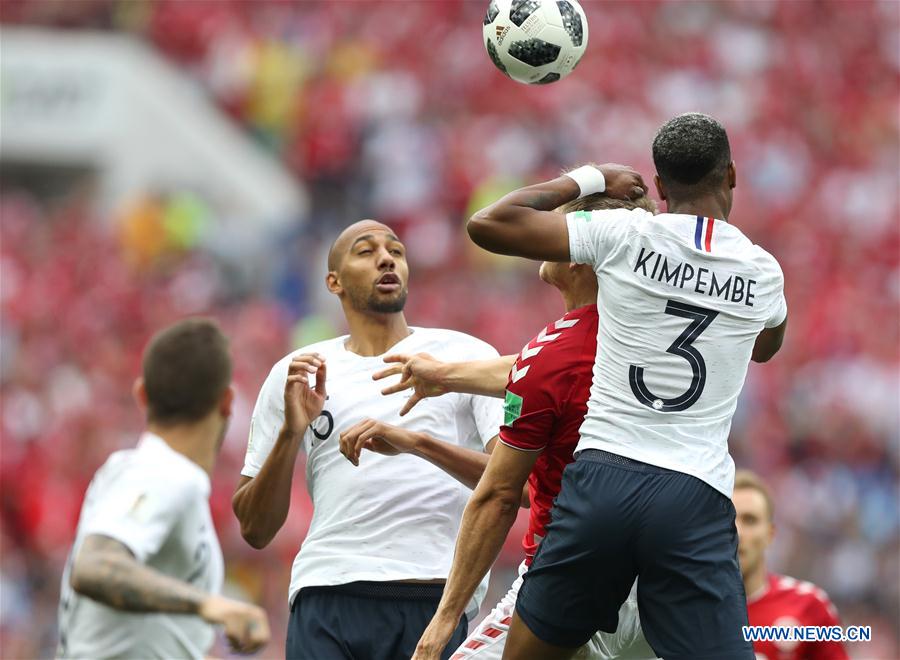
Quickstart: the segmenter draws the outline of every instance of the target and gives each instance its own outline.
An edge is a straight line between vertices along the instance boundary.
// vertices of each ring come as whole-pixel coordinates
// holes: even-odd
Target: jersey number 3
[[[692,371],[691,383],[685,392],[674,398],[664,399],[651,393],[644,382],[644,368],[633,365],[629,366],[629,380],[632,392],[640,403],[657,410],[664,412],[683,411],[695,404],[703,392],[706,381],[706,365],[702,354],[691,344],[704,332],[717,316],[719,312],[688,304],[669,300],[664,313],[689,319],[690,324],[665,351],[683,358],[690,364]]]

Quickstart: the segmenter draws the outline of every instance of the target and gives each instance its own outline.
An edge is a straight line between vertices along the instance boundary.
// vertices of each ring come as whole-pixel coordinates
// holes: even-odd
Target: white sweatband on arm
[[[573,179],[578,185],[580,190],[579,199],[588,195],[604,192],[606,188],[605,183],[605,178],[602,172],[594,166],[586,165],[566,173],[565,175]]]

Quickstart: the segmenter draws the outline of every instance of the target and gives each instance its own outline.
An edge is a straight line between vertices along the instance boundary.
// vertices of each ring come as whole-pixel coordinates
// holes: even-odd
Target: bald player
[[[350,334],[301,348],[277,362],[263,385],[253,413],[245,465],[232,503],[244,537],[253,547],[264,548],[281,528],[289,512],[291,485],[299,450],[306,452],[306,482],[314,509],[311,525],[293,564],[289,594],[291,612],[286,645],[286,658],[391,660],[412,656],[419,638],[437,608],[450,567],[461,516],[471,491],[451,474],[470,476],[462,481],[474,484],[483,470],[504,418],[500,400],[455,393],[418,404],[410,414],[399,415],[410,394],[381,395],[384,384],[371,377],[384,368],[383,356],[388,353],[428,353],[444,361],[467,361],[499,357],[490,345],[460,332],[407,326],[403,311],[409,288],[405,246],[388,226],[366,219],[347,228],[334,243],[329,254],[326,287],[340,300]],[[354,465],[339,452],[340,433],[371,418],[438,439],[444,470],[413,455],[386,456],[367,452]],[[442,657],[447,657],[466,638],[468,618],[476,613],[486,589],[486,578],[457,626]]]

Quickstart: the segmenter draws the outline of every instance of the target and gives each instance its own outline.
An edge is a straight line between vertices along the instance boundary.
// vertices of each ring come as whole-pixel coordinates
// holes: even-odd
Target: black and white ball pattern
[[[483,35],[488,55],[499,70],[512,79],[531,84],[546,84],[557,81],[569,74],[582,57],[588,42],[588,26],[584,11],[576,0],[490,0],[483,21]]]

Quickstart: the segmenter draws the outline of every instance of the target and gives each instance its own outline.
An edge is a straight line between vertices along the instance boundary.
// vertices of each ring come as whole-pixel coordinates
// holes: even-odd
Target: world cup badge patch
[[[506,392],[504,403],[504,425],[509,426],[513,424],[521,415],[523,400],[524,399],[520,396],[508,390]]]

